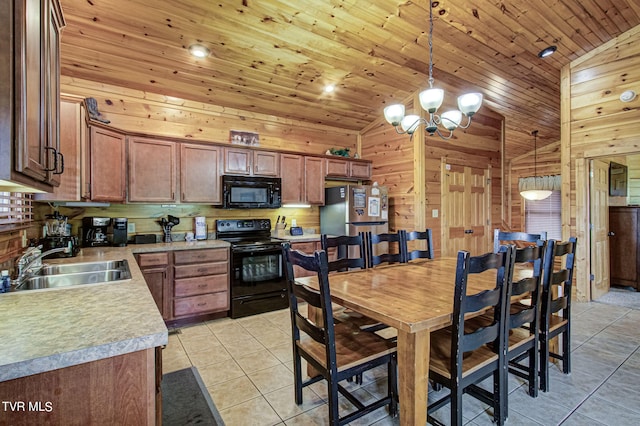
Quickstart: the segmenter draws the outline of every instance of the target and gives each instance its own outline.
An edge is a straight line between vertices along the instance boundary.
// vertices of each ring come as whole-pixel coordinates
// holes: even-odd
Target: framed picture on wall
[[[259,146],[259,134],[253,132],[233,130],[230,130],[230,142],[233,144],[249,146]]]

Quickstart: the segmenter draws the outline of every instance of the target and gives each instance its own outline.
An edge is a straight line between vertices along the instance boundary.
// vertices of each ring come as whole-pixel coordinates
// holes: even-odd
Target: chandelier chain
[[[429,20],[430,24],[428,40],[429,52],[429,87],[432,88],[434,80],[433,75],[433,40],[432,42],[433,36],[433,20],[432,5],[431,0],[429,1],[430,11]]]

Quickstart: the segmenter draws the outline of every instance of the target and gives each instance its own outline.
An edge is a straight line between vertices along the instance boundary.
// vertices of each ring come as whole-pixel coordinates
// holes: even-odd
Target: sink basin
[[[118,260],[116,261],[101,261],[93,262],[73,263],[49,265],[45,265],[39,272],[37,275],[42,276],[65,274],[73,274],[87,272],[114,270],[124,270],[128,271],[128,264],[126,260]]]
[[[54,288],[97,283],[115,282],[131,278],[128,262],[124,259],[119,261],[105,261],[52,265],[48,265],[44,267],[35,275],[27,279],[18,290],[32,290],[48,288]]]

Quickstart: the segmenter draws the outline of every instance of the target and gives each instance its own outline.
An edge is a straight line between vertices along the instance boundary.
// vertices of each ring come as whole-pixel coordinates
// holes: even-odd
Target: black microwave
[[[259,177],[246,177],[242,176],[222,175],[223,204],[223,208],[229,209],[238,208],[277,208],[281,207],[281,178]]]

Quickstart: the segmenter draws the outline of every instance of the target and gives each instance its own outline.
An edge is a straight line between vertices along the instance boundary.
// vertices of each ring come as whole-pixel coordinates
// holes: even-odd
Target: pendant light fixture
[[[520,195],[524,198],[531,201],[537,201],[545,199],[551,195],[552,191],[547,189],[543,189],[541,185],[542,179],[537,176],[537,138],[538,130],[534,130],[530,133],[534,136],[534,175],[532,180],[533,182],[533,188],[528,187],[520,192]]]
[[[429,50],[429,89],[422,91],[419,95],[419,101],[422,107],[428,114],[428,118],[422,118],[417,115],[405,115],[405,106],[401,104],[388,105],[384,110],[385,119],[394,126],[397,133],[412,135],[421,124],[425,125],[426,132],[430,135],[438,134],[442,139],[450,139],[456,127],[468,128],[471,122],[471,118],[481,106],[483,97],[481,93],[467,93],[458,97],[458,110],[451,110],[438,115],[437,110],[442,105],[445,90],[433,87],[434,80],[433,75],[433,7],[430,0],[429,29],[429,36],[428,40]],[[463,115],[467,117],[467,124],[461,125]],[[441,133],[440,126],[447,130],[448,134]]]

